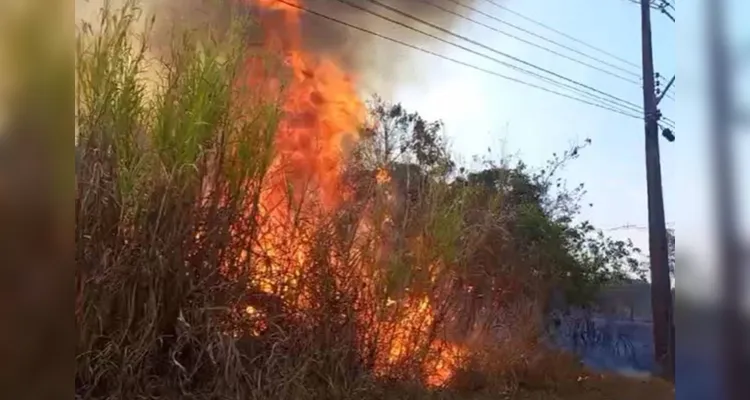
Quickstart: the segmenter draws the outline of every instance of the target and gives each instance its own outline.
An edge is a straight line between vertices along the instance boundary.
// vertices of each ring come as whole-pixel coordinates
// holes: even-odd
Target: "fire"
[[[257,5],[275,13],[281,20],[268,17],[260,19],[266,35],[266,47],[268,51],[282,55],[290,75],[284,82],[279,76],[266,74],[259,64],[263,62],[253,56],[248,61],[248,70],[253,84],[262,83],[271,95],[280,90],[284,118],[280,121],[274,144],[275,156],[263,188],[260,203],[263,232],[254,252],[264,255],[266,266],[260,277],[260,289],[266,293],[284,296],[288,293],[298,294],[299,279],[308,264],[306,252],[315,230],[315,222],[298,218],[303,214],[308,218],[317,211],[328,212],[335,209],[347,195],[347,188],[341,183],[345,160],[344,147],[347,141],[356,141],[358,132],[366,116],[365,106],[357,94],[352,79],[332,62],[306,53],[302,50],[299,26],[299,10],[284,3],[273,0],[255,0]],[[309,295],[284,299],[298,307],[310,303]]]
[[[414,351],[427,351],[426,361],[421,365],[423,374],[422,378],[427,385],[437,387],[445,385],[450,379],[466,354],[466,350],[461,346],[442,340],[434,340],[431,330],[434,326],[434,311],[427,297],[409,297],[393,304],[402,307],[400,317],[390,322],[382,323],[383,330],[390,333],[380,353],[382,358],[378,361],[377,369],[387,374],[389,369],[408,362]]]
[[[250,253],[261,254],[259,263],[264,266],[256,283],[261,291],[281,298],[289,306],[303,309],[314,304],[313,295],[300,289],[302,276],[310,269],[309,252],[316,227],[320,221],[315,218],[335,210],[349,197],[350,191],[343,179],[347,142],[356,142],[360,128],[366,123],[366,106],[357,94],[354,79],[332,61],[304,51],[300,29],[300,10],[285,3],[274,0],[247,0],[273,14],[260,19],[266,36],[265,43],[267,50],[282,54],[290,74],[286,80],[261,71],[258,58],[248,57],[247,69],[253,84],[262,84],[271,93],[280,92],[284,114],[276,133],[274,145],[275,155],[269,173],[263,184],[260,201],[260,238]],[[462,349],[441,341],[432,340],[427,328],[433,324],[434,313],[428,297],[407,298],[396,301],[401,310],[395,321],[383,322],[368,331],[391,331],[390,340],[379,342],[378,352],[383,355],[375,369],[386,372],[390,367],[408,360],[415,343],[429,343],[432,358],[423,366],[425,383],[435,386],[443,385],[451,378]],[[391,181],[387,170],[381,168],[376,175],[377,184],[384,185]],[[262,318],[262,312],[250,306],[246,314],[254,319]],[[265,325],[258,323],[252,333],[258,335]],[[287,0],[288,4],[298,4],[299,0]]]
[[[390,182],[390,175],[386,169],[382,168],[377,171],[376,176],[376,182],[379,184],[385,184]]]

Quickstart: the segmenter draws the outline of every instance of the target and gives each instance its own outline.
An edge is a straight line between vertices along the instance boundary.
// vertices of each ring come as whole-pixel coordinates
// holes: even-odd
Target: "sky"
[[[590,137],[592,145],[581,153],[580,158],[570,163],[563,174],[571,186],[583,182],[587,188],[586,202],[595,205],[584,210],[584,217],[589,218],[599,227],[608,229],[626,225],[647,226],[644,146],[644,128],[641,120],[597,108],[428,56],[414,55],[415,64],[430,65],[425,70],[435,79],[423,79],[430,84],[411,88],[405,87],[396,94],[398,100],[428,117],[443,119],[454,151],[469,161],[474,154],[485,154],[490,146],[494,155],[515,154],[530,164],[540,166],[556,152],[561,153],[573,144]],[[637,65],[641,65],[640,16],[639,7],[625,0],[525,0],[502,2],[509,8]],[[643,96],[639,86],[565,59],[467,21],[453,29],[499,50],[640,105]],[[656,70],[670,78],[676,71],[675,24],[661,15],[653,14],[654,55]],[[661,150],[666,212],[669,223],[674,221],[674,207],[679,207],[676,144],[661,141]],[[479,2],[477,7],[490,14],[637,73],[639,68],[628,65],[545,30],[490,4]],[[530,81],[534,79],[491,61],[456,49],[441,48],[441,53],[502,73]],[[614,236],[631,237],[643,248],[647,248],[646,230],[627,229],[611,231]],[[662,113],[675,121],[675,101],[665,98],[662,102]],[[515,31],[477,14],[475,19],[511,32]],[[550,48],[555,47],[516,31],[517,35]],[[559,50],[593,64],[597,63],[565,51]],[[683,140],[679,129],[676,134]]]
[[[402,85],[394,96],[397,101],[429,118],[442,119],[454,151],[467,161],[474,155],[483,155],[490,146],[497,158],[502,153],[518,155],[526,162],[540,167],[555,152],[561,153],[572,144],[590,138],[593,142],[578,159],[570,163],[562,175],[571,186],[583,182],[589,191],[583,203],[593,203],[593,207],[585,208],[582,216],[603,229],[632,225],[645,228],[648,224],[644,146],[644,125],[642,121],[563,98],[423,54],[414,54],[412,66],[428,76],[415,85]],[[665,211],[668,224],[676,229],[680,248],[701,253],[705,245],[710,220],[706,123],[705,80],[702,75],[705,56],[700,8],[702,1],[691,1],[678,11],[679,26],[657,11],[652,13],[655,70],[668,78],[680,72],[672,93],[681,103],[665,98],[660,104],[663,115],[676,122],[676,141],[671,143],[661,138],[660,143]],[[501,0],[506,7],[640,66],[641,62],[640,7],[626,0]],[[499,50],[640,105],[643,100],[639,86],[567,60],[472,23],[466,22],[453,27],[453,31],[470,37]],[[478,7],[482,11],[633,71],[640,71],[544,29],[480,0]],[[529,81],[534,80],[494,62],[458,49],[424,44],[424,47],[478,66]],[[741,24],[739,15],[750,15],[750,2],[735,0],[730,2],[732,21],[730,30],[733,39],[744,38],[750,49],[750,27]],[[614,237],[632,240],[645,251],[649,250],[647,229],[621,229],[608,231]],[[750,141],[747,137],[736,144],[737,155],[750,154]],[[508,31],[513,30],[475,13],[473,18]],[[741,186],[740,205],[750,199],[750,187]],[[741,216],[747,228],[750,216],[747,212]],[[750,165],[746,160],[739,168],[747,172]],[[704,269],[700,275],[710,278],[710,272]],[[536,43],[540,40],[523,35]],[[750,73],[750,55],[747,69]]]

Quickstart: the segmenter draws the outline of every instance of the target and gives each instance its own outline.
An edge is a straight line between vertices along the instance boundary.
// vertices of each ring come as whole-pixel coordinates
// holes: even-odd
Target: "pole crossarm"
[[[658,96],[656,100],[656,104],[658,105],[668,92],[674,83],[675,79],[675,78],[674,74],[664,89]]]

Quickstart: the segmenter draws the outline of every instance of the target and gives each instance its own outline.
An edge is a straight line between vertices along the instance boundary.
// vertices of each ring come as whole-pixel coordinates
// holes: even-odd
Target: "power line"
[[[628,230],[645,231],[649,229],[648,226],[638,225],[628,223],[623,225],[613,227],[605,229],[607,231],[615,231]],[[667,228],[673,230],[675,225],[674,222],[667,222],[666,224]]]
[[[423,3],[428,4],[445,12],[484,27],[498,33],[546,51],[553,54],[590,68],[601,72],[630,83],[640,86],[640,82],[597,66],[588,63],[564,54],[534,42],[524,39],[472,18],[468,17],[427,0],[415,0]],[[454,0],[448,0],[457,4],[462,5]],[[478,12],[482,12],[481,11],[474,9]],[[471,6],[467,8],[473,9]]]
[[[340,24],[349,28],[363,32],[380,38],[448,61],[482,72],[507,80],[511,81],[579,102],[616,113],[639,120],[643,118],[639,115],[629,113],[622,109],[618,109],[610,106],[599,103],[595,103],[578,97],[563,93],[532,83],[487,69],[453,58],[438,53],[373,31],[341,20],[307,8],[284,0],[278,0],[279,2],[323,19]]]
[[[500,23],[535,37],[546,42],[551,43],[581,56],[598,62],[602,64],[639,78],[641,80],[640,74],[623,68],[565,45],[529,30],[518,26],[480,10],[475,7],[469,6],[462,3],[457,0],[446,0],[496,21]],[[532,18],[526,16],[492,0],[483,0],[492,5],[518,17],[555,33],[575,42],[583,45],[598,52],[609,56],[631,66],[640,70],[640,66],[637,64],[624,59],[611,53],[572,36]],[[663,0],[666,5],[674,9],[674,6]],[[659,79],[666,83],[666,78],[660,77]],[[672,100],[676,99],[671,95],[667,95]],[[630,0],[636,2],[639,0]]]
[[[405,17],[416,21],[447,34],[453,36],[520,63],[550,75],[586,89],[600,94],[613,100],[601,99],[613,103],[612,100],[619,102],[618,106],[622,106],[631,110],[640,112],[642,109],[638,105],[613,95],[555,72],[496,49],[477,41],[456,33],[432,23],[424,20],[383,3],[377,0],[367,0],[370,2]],[[338,1],[392,22],[427,35],[451,45],[463,47],[454,43],[441,38],[437,36],[431,35],[389,18],[361,6],[354,4],[347,0],[338,0]],[[513,65],[474,51],[474,53],[518,70],[518,67]],[[537,74],[531,73],[538,77],[541,76]],[[525,69],[526,73],[531,72]]]
[[[555,84],[578,92],[590,98],[611,103],[619,107],[623,107],[632,111],[642,112],[642,108],[636,104],[623,99],[616,96],[537,65],[491,47],[477,41],[453,32],[440,26],[424,20],[398,9],[383,3],[377,0],[368,0],[368,1],[392,12],[416,21],[432,28],[493,52],[543,72],[581,87],[608,97],[610,99],[606,99],[581,90],[581,89],[552,80],[530,71],[497,59],[434,35],[425,32],[356,4],[348,0],[337,0],[340,2],[393,23],[451,45],[501,64]],[[664,117],[665,121],[672,123],[674,122]]]
[[[539,34],[506,21],[491,14],[485,12],[475,7],[464,4],[456,0],[446,0],[488,18],[539,39],[552,44],[581,56],[595,61],[614,69],[635,77],[640,78],[640,74],[623,68],[596,57],[587,54],[576,49]],[[640,85],[640,81],[634,81],[616,74],[582,62],[579,60],[572,60],[574,61],[617,77],[624,80]],[[506,35],[552,52],[553,51],[536,44],[530,43],[505,32],[499,31],[495,28],[489,28]],[[562,57],[568,58],[566,55]],[[445,11],[453,13],[452,11]]]
[[[496,7],[504,10],[507,12],[517,16],[520,18],[539,26],[566,38],[589,48],[633,67],[640,69],[640,65],[622,58],[607,51],[592,45],[582,40],[576,38],[541,22],[529,17],[528,17],[505,6],[500,4],[494,0],[483,0],[486,2]]]
[[[451,45],[476,55],[484,57],[516,70],[536,77],[554,85],[578,92],[588,98],[599,102],[593,102],[582,98],[559,92],[515,78],[505,75],[436,53],[381,34],[337,19],[321,13],[281,0],[277,1],[320,17],[349,27],[405,46],[476,70],[519,83],[586,104],[640,120],[641,116],[632,114],[626,111],[635,111],[642,112],[642,110],[624,109],[618,104],[602,104],[601,101],[608,101],[577,88],[556,81],[538,74],[488,56],[484,54],[412,27],[400,22],[344,1],[339,1],[398,25]]]
[[[498,59],[472,49],[450,41],[430,33],[428,33],[408,25],[404,22],[398,21],[373,11],[344,0],[337,0],[340,2],[395,24],[439,41],[453,46],[497,63],[512,69],[535,77],[553,85],[571,90],[580,94],[594,101],[603,102],[607,102],[616,107],[624,107],[630,111],[643,112],[634,105],[629,107],[615,103],[608,99],[598,96],[574,86],[560,82],[510,63],[502,61]]]

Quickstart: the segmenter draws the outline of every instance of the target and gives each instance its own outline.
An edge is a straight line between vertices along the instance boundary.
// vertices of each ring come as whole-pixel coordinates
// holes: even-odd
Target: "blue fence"
[[[552,316],[550,335],[554,345],[578,355],[583,363],[590,368],[602,372],[612,372],[630,375],[645,376],[655,374],[655,365],[653,359],[653,348],[652,325],[649,321],[640,321],[601,315],[595,315],[583,312],[573,312],[565,315]],[[687,400],[722,399],[720,366],[717,359],[718,349],[713,347],[718,342],[715,330],[716,322],[706,318],[703,324],[693,325],[691,329],[677,336],[676,361],[676,400]]]
[[[653,343],[650,323],[646,321],[628,320],[580,312],[572,312],[565,315],[557,315],[552,317],[551,330],[551,336],[553,344],[560,348],[570,351],[579,356],[584,364],[590,368],[600,371],[617,372],[644,375],[654,373],[653,350]]]

